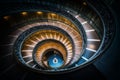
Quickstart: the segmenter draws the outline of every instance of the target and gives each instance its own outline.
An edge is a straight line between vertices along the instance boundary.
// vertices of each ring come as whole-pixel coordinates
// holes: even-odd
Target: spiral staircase
[[[13,79],[14,80],[31,80],[35,79],[52,80],[52,79],[59,80],[73,79],[77,80],[81,78],[85,80],[85,79],[106,80],[106,78],[100,71],[95,66],[98,63],[92,64],[93,63],[101,58],[109,48],[114,38],[116,30],[116,26],[113,14],[111,13],[110,9],[106,4],[101,1],[97,0],[78,0],[74,1],[62,0],[57,1],[53,0],[29,1],[24,1],[18,0],[11,2],[7,1],[2,3],[0,9],[0,23],[1,27],[0,30],[0,38],[1,36],[0,45],[0,51],[1,49],[0,60],[1,64],[0,71],[1,80]],[[74,75],[72,76],[69,75]]]

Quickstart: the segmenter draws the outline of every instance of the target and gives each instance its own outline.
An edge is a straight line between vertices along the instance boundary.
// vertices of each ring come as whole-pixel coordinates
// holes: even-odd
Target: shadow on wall
[[[113,12],[114,17],[115,15],[116,25],[117,25],[116,28],[116,32],[114,38],[114,40],[111,45],[109,49],[103,54],[101,58],[97,60],[94,64],[98,70],[104,74],[108,80],[118,80],[120,79],[119,75],[120,77],[120,8],[117,7],[120,7],[118,3],[120,2],[113,0],[111,0],[111,2],[108,1],[110,0],[105,0],[106,3],[110,3],[110,5],[111,8]]]

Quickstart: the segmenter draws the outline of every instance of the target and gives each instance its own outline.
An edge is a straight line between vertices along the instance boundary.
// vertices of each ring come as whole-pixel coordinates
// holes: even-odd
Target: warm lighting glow
[[[52,16],[56,16],[56,14],[52,13],[51,14]]]
[[[7,20],[11,17],[9,16],[4,16],[3,18],[6,20]]]
[[[84,3],[82,4],[86,6],[88,4],[86,2],[82,2]]]
[[[27,12],[22,12],[21,14],[23,15],[27,15]]]
[[[39,11],[35,13],[37,13],[39,15],[43,13]]]

